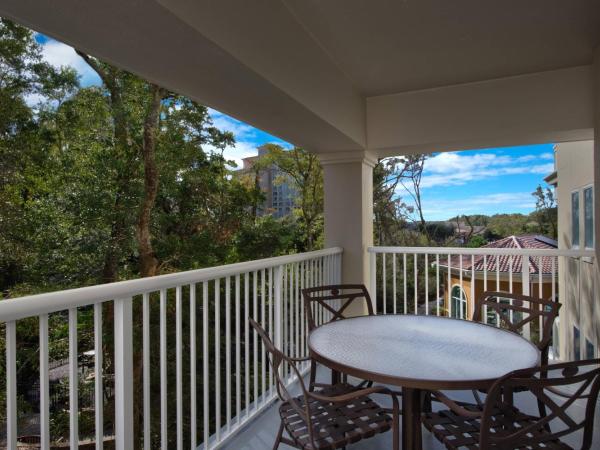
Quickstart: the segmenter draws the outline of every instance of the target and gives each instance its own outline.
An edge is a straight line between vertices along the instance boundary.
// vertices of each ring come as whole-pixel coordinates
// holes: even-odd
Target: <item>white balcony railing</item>
[[[564,304],[560,314],[565,314],[567,302],[581,302],[582,284],[594,285],[594,252],[589,250],[474,248],[422,247],[370,247],[371,284],[370,288],[374,310],[379,314],[396,313],[419,314],[430,314],[468,319],[472,316],[475,299],[485,290],[511,292],[557,300]],[[541,330],[541,323],[524,327],[524,336],[530,338]],[[485,312],[483,317],[498,326],[499,321]],[[591,332],[589,338],[594,341],[594,348],[598,348],[598,343]],[[572,323],[582,323],[579,317],[571,317]],[[559,353],[556,346],[554,354]]]
[[[69,443],[72,450],[80,447],[78,392],[79,383],[78,314],[87,309],[93,316],[93,366],[95,435],[96,449],[101,449],[106,432],[104,424],[104,380],[114,376],[114,437],[117,450],[133,449],[134,423],[134,374],[141,364],[143,411],[142,435],[144,448],[184,448],[216,448],[237,430],[272,402],[275,397],[273,374],[266,359],[265,351],[249,329],[247,317],[255,318],[273,336],[277,345],[293,356],[305,356],[307,332],[300,292],[304,287],[340,282],[342,248],[324,250],[179,273],[0,301],[0,323],[6,326],[6,377],[7,449],[16,449],[18,440],[17,363],[22,346],[17,333],[17,322],[31,317],[39,318],[39,414],[41,449],[49,449],[51,444],[49,420],[49,316],[56,315],[68,322]],[[114,342],[111,374],[103,373],[109,336]],[[134,354],[135,331],[141,327],[141,355]],[[152,423],[153,410],[159,404],[160,418]],[[157,362],[160,369],[156,380],[156,371],[151,371],[151,362]],[[151,393],[157,384],[160,399]],[[292,375],[287,367],[285,374],[292,383]],[[323,320],[325,312],[319,311],[316,318]],[[154,356],[153,347],[158,347],[158,355]],[[175,361],[171,360],[173,344]]]

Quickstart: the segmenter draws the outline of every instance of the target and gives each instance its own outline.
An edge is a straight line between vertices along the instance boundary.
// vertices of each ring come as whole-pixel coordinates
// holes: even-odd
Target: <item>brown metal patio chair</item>
[[[393,429],[393,449],[399,450],[399,404],[395,396],[386,387],[372,387],[358,390],[352,386],[342,383],[325,387],[317,392],[309,392],[295,363],[309,358],[290,358],[277,349],[261,326],[253,320],[249,319],[251,326],[260,336],[269,356],[269,361],[275,374],[277,393],[282,403],[279,408],[281,423],[273,449],[277,450],[281,442],[299,449],[316,450],[334,450]],[[302,392],[300,396],[292,397],[280,375],[280,369],[283,362],[287,363],[297,377]],[[371,394],[383,394],[390,395],[393,403],[392,416],[383,408],[370,398]],[[290,438],[282,436],[285,430]]]
[[[368,315],[374,315],[372,302],[367,288],[362,284],[341,284],[337,285],[329,285],[303,289],[302,293],[304,301],[309,333],[319,325],[347,318],[346,312],[348,307],[352,304],[358,302],[365,302]],[[310,392],[316,387],[320,387],[320,383],[316,383],[316,377],[317,365],[316,361],[311,360],[309,388]],[[328,317],[323,316],[323,322],[319,324],[316,315],[317,308],[321,308],[323,312],[327,313]],[[368,381],[364,381],[358,386],[365,387],[369,387],[372,383]]]
[[[486,291],[477,299],[472,317],[472,321],[484,322],[483,315],[486,308],[488,313],[493,313],[498,320],[499,327],[521,335],[526,325],[539,323],[541,317],[542,326],[537,341],[533,342],[541,352],[540,365],[544,366],[548,364],[548,353],[552,338],[552,332],[553,326],[562,305],[558,302],[515,293],[496,291]],[[476,390],[472,392],[478,405],[482,407],[483,403]],[[539,413],[543,414],[543,405],[539,403]],[[503,302],[498,299],[506,299],[510,302]]]
[[[561,439],[576,432],[582,432],[580,449],[591,449],[595,411],[600,387],[600,359],[583,361],[557,364],[513,372],[501,378],[490,388],[483,409],[476,406],[454,402],[439,391],[433,394],[438,401],[446,405],[449,409],[423,415],[422,421],[426,428],[449,449],[570,449],[574,448]],[[544,404],[549,414],[531,415],[515,407],[514,392],[520,392],[519,400],[523,401],[529,396]],[[577,417],[584,411],[583,418]]]
[[[476,300],[472,321],[484,322],[483,317],[485,307],[488,313],[493,312],[499,319],[499,326],[520,335],[527,324],[536,324],[542,318],[542,326],[536,343],[534,342],[541,352],[541,365],[546,365],[548,361],[548,353],[552,338],[552,332],[553,326],[562,305],[558,302],[520,294],[494,291],[486,291]],[[502,302],[498,299],[508,299],[510,303]]]

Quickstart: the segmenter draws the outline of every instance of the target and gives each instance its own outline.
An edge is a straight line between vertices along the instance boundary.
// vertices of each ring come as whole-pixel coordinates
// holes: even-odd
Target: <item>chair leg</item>
[[[316,369],[317,371],[316,363],[315,361],[311,361],[310,373],[309,384],[309,392],[313,392],[314,390],[316,379]]]
[[[277,450],[281,442],[282,437],[283,433],[284,427],[283,421],[281,421],[280,426],[275,443],[274,442],[273,450]]]

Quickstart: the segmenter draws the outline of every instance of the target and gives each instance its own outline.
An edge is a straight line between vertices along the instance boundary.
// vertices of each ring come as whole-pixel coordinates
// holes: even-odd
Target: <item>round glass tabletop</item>
[[[496,379],[514,370],[532,367],[538,364],[540,352],[533,344],[518,335],[495,327],[473,322],[433,316],[387,315],[358,317],[329,323],[312,331],[309,338],[309,347],[314,358],[327,366],[345,373],[378,382],[425,389],[455,389],[487,387]]]

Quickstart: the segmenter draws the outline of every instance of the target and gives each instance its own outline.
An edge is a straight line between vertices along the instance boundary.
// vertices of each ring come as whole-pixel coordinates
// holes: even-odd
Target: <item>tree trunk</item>
[[[155,204],[158,190],[158,172],[155,159],[156,139],[156,134],[159,122],[159,116],[161,103],[166,93],[163,89],[155,85],[151,85],[151,98],[144,124],[144,133],[143,138],[142,153],[144,164],[144,196],[138,217],[137,228],[137,236],[139,252],[140,276],[145,277],[157,275],[158,261],[155,255],[151,241],[152,237],[150,229],[151,214]]]

